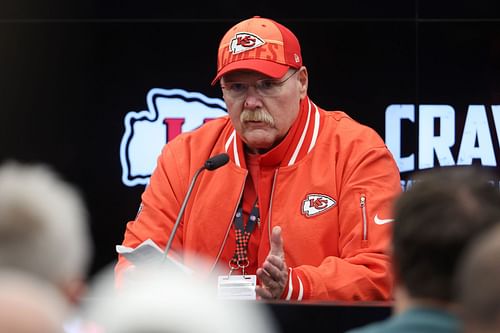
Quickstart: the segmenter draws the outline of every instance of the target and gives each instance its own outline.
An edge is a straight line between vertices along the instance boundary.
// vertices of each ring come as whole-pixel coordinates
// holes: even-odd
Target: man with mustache
[[[399,172],[391,154],[378,134],[373,130],[356,122],[343,112],[327,112],[316,105],[308,96],[308,72],[302,61],[299,41],[289,29],[270,19],[253,17],[230,28],[220,42],[217,73],[211,85],[220,84],[229,115],[212,121],[193,132],[180,135],[166,145],[158,161],[158,165],[142,198],[142,208],[136,219],[128,224],[123,245],[135,247],[150,237],[162,248],[166,244],[194,173],[211,156],[226,152],[230,158],[229,164],[215,171],[202,173],[195,186],[172,244],[173,256],[188,266],[198,263],[200,256],[206,259],[206,264],[195,268],[208,274],[221,266],[233,277],[252,277],[257,281],[255,289],[257,298],[295,300],[318,299],[347,300],[383,300],[391,298],[392,280],[386,248],[389,242],[392,218],[391,202],[401,192]],[[119,281],[132,264],[120,256],[116,271]]]

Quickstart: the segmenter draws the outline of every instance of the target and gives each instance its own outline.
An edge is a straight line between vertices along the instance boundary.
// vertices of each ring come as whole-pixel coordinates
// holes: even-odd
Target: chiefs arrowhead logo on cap
[[[231,53],[236,54],[250,50],[256,48],[265,44],[264,40],[258,36],[250,33],[243,32],[241,33],[237,33],[234,38],[230,41],[229,48]]]
[[[330,197],[326,195],[322,194],[308,194],[302,204],[302,214],[307,217],[311,217],[319,214],[324,212],[328,210],[336,205],[336,201]]]

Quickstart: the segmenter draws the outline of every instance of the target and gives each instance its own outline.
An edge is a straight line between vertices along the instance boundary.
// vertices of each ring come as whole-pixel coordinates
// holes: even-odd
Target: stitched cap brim
[[[259,59],[246,59],[230,63],[220,70],[216,77],[214,79],[211,84],[213,86],[219,81],[222,76],[230,72],[242,70],[246,70],[258,72],[269,77],[277,79],[283,77],[286,73],[290,67],[287,65],[280,64],[275,62]]]

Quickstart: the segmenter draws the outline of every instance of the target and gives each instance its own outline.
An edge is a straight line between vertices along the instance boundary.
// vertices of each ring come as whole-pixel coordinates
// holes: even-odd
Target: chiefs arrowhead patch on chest
[[[307,217],[312,217],[325,212],[330,209],[336,205],[336,200],[326,195],[322,194],[308,194],[302,203],[301,213]]]

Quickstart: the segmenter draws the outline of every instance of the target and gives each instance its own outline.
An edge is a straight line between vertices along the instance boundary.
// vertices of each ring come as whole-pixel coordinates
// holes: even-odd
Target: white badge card
[[[218,299],[229,300],[256,300],[256,294],[255,290],[256,284],[256,275],[225,275],[218,277]]]

